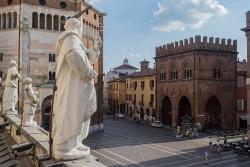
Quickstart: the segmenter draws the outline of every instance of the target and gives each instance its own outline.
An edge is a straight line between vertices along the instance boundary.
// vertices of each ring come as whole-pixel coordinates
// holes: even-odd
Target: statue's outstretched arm
[[[83,58],[87,56],[83,56],[82,57],[83,51],[79,49],[75,50],[71,50],[66,56],[66,60],[68,64],[73,70],[76,74],[78,74],[81,79],[86,80],[84,79],[90,80],[96,76],[96,73],[92,68],[87,62],[89,60],[83,60],[85,59]]]

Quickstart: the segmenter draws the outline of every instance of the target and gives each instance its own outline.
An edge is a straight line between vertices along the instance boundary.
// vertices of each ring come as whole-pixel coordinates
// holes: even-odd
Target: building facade
[[[242,61],[238,61],[237,64],[237,128],[241,128],[246,129],[247,127],[247,90],[246,86],[247,72],[247,62],[245,59]]]
[[[208,129],[217,129],[221,128],[228,129],[235,128],[236,116],[236,76],[237,50],[237,41],[229,39],[228,40],[210,37],[209,40],[205,35],[201,40],[201,36],[195,36],[195,38],[189,37],[191,38],[162,46],[156,48],[156,58],[155,56],[157,77],[156,82],[156,104],[157,120],[161,120],[165,124],[174,127],[181,125],[182,118],[186,115],[192,116],[192,120],[199,128]]]
[[[112,113],[116,114],[117,113],[125,113],[125,105],[126,89],[125,84],[126,86],[126,81],[124,77],[120,78],[119,78],[109,81],[108,84],[108,101],[109,109]]]
[[[115,80],[121,77],[123,77],[136,71],[137,69],[136,67],[129,65],[128,59],[126,58],[125,58],[122,65],[121,65],[117,67],[112,70],[108,71],[104,76],[104,90],[103,88],[104,97],[103,95],[104,101],[104,107],[106,111],[107,112],[112,110],[109,110],[109,90],[110,92],[109,86],[111,83],[109,84],[107,83],[113,80]]]
[[[125,114],[135,120],[148,121],[154,121],[156,116],[155,111],[155,77],[156,79],[155,69],[150,69],[149,66],[149,62],[145,60],[141,62],[140,61],[141,66],[141,70],[137,72],[135,72],[131,74],[126,77],[126,110]]]
[[[247,112],[247,121],[248,135],[249,139],[250,137],[250,60],[249,62],[250,58],[250,12],[249,10],[246,14],[246,27],[240,30],[244,31],[247,38],[247,77],[246,81],[247,93],[247,105],[248,103]]]
[[[40,103],[39,108],[36,114],[36,121],[46,129],[48,129],[49,123],[49,118],[51,111],[51,103],[53,91],[53,84],[55,79],[55,75],[57,56],[55,52],[55,46],[57,38],[64,30],[64,21],[69,17],[86,8],[87,4],[85,2],[81,3],[77,3],[60,0],[55,0],[51,1],[47,0],[21,0],[21,5],[19,0],[2,0],[0,3],[0,76],[3,80],[9,66],[10,60],[15,59],[22,70],[21,72],[23,77],[24,78],[28,76],[32,78],[34,87],[38,90]],[[85,45],[88,48],[92,46],[95,38],[99,35],[103,38],[103,14],[93,8],[85,12],[80,18],[83,22],[83,36],[82,38]],[[101,54],[99,60],[94,66],[94,68],[97,72],[99,76],[95,79],[95,83],[98,96],[98,112],[92,118],[92,123],[94,124],[102,122],[103,86],[103,48],[101,48]],[[21,87],[19,91],[21,95]]]

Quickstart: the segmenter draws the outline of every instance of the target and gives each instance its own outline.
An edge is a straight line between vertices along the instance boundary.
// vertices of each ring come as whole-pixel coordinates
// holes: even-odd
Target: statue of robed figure
[[[18,112],[15,108],[16,104],[18,100],[18,81],[21,77],[20,73],[19,75],[17,64],[15,60],[12,60],[10,63],[10,68],[8,69],[6,78],[4,82],[3,100],[3,115],[13,115],[18,114]]]
[[[95,39],[94,44],[90,49],[86,49],[82,41],[82,30],[81,21],[75,18],[69,18],[65,23],[65,31],[58,38],[56,46],[56,51],[58,55],[58,62],[56,72],[56,83],[57,89],[55,92],[54,96],[52,124],[52,137],[53,141],[52,148],[52,157],[59,160],[70,160],[83,158],[90,154],[90,150],[89,147],[83,145],[82,141],[87,137],[89,130],[91,116],[93,115],[97,108],[96,93],[94,85],[94,79],[97,75],[92,66],[96,61],[100,53],[99,49],[102,45],[102,42],[100,38]]]

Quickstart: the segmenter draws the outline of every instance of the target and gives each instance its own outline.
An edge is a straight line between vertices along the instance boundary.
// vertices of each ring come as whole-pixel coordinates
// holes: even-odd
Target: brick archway
[[[213,96],[209,98],[206,104],[205,109],[207,114],[205,115],[207,115],[206,122],[206,128],[211,129],[220,129],[221,127],[221,104],[219,100],[216,96]]]
[[[162,107],[161,111],[162,117],[162,122],[165,124],[172,126],[172,105],[171,101],[168,96],[165,96],[162,102]]]
[[[187,115],[191,117],[192,117],[192,113],[190,100],[189,100],[187,96],[183,96],[180,98],[179,105],[178,119],[178,123],[180,124],[182,119],[185,115]]]

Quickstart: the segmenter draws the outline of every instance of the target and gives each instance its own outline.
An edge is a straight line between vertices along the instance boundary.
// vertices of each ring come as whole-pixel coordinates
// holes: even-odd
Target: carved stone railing
[[[9,122],[9,126],[6,129],[16,144],[24,143],[25,142],[29,142],[33,144],[34,146],[33,150],[33,154],[30,157],[31,161],[29,162],[33,163],[32,166],[41,167],[54,167],[52,166],[61,164],[62,166],[69,167],[67,166],[74,167],[86,166],[93,167],[105,167],[105,166],[98,162],[98,159],[91,155],[85,159],[81,159],[77,160],[64,162],[60,161],[50,160],[49,157],[49,137],[48,132],[37,126],[38,127],[24,127],[20,126],[21,124],[21,120],[18,116],[14,115],[8,115],[4,117],[5,121]]]

